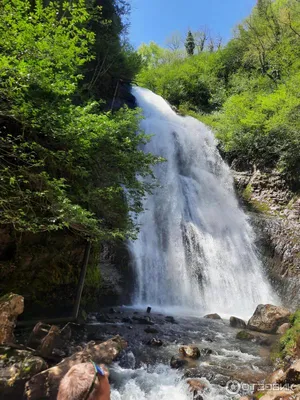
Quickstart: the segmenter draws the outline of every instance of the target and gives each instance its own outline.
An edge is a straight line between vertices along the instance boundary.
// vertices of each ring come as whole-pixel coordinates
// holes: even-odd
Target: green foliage
[[[281,358],[283,358],[287,356],[295,356],[297,345],[297,343],[299,347],[300,341],[300,310],[297,310],[291,317],[290,321],[291,323],[291,328],[281,337],[280,342],[280,352]]]
[[[125,12],[126,2],[122,1],[115,2],[107,0],[101,9],[84,0],[68,2],[54,1],[45,6],[42,0],[36,0],[34,5],[27,0],[3,0],[0,5],[1,14],[0,29],[1,48],[0,57],[0,133],[0,184],[1,190],[0,201],[1,223],[13,225],[16,230],[36,233],[68,228],[86,237],[97,239],[134,236],[135,232],[133,221],[129,218],[128,211],[141,211],[141,199],[151,187],[145,185],[136,178],[137,174],[144,175],[151,174],[151,167],[158,159],[139,150],[139,145],[150,139],[138,130],[139,112],[124,108],[115,113],[101,112],[104,103],[99,99],[103,88],[97,85],[97,91],[92,91],[83,103],[82,82],[89,82],[89,76],[86,69],[103,56],[100,49],[114,37],[115,47],[110,48],[112,58],[116,56],[118,68],[131,65],[131,72],[138,67],[139,61],[135,63],[133,51],[124,45],[120,57],[120,34],[124,27],[121,22],[121,15]],[[99,40],[99,33],[107,29],[107,35]],[[106,19],[116,14],[115,23]],[[81,97],[80,105],[73,102]],[[99,22],[100,28],[95,27],[95,21]],[[125,186],[127,191],[127,202],[124,191]],[[108,67],[106,73],[113,72]],[[97,96],[98,101],[91,99]]]
[[[225,92],[225,81],[221,84],[223,73],[223,65],[221,61],[221,52],[212,53],[204,52],[196,56],[183,59],[178,59],[170,63],[164,63],[154,68],[150,68],[144,69],[138,76],[138,82],[143,86],[149,87],[152,90],[161,95],[174,105],[179,106],[184,106],[190,109],[207,111],[218,108],[224,100]]]
[[[94,34],[95,38],[90,50],[94,57],[86,63],[82,70],[84,78],[80,85],[81,90],[77,95],[83,99],[92,98],[109,100],[113,97],[116,86],[119,80],[127,82],[131,82],[141,67],[142,63],[142,59],[134,50],[127,40],[126,33],[127,25],[125,21],[130,9],[129,3],[125,0],[86,0],[90,17],[86,27]]]
[[[252,188],[251,184],[248,184],[244,191],[243,192],[243,197],[245,201],[250,201],[251,199],[253,189]]]
[[[223,48],[215,52],[204,51],[198,55],[168,62],[153,62],[138,75],[139,82],[160,94],[187,114],[197,113],[200,120],[212,126],[229,161],[237,159],[241,164],[245,163],[263,168],[275,168],[281,171],[291,183],[300,186],[300,97],[298,88],[300,83],[300,3],[296,0],[263,0],[258,2],[251,15],[236,28],[234,38]],[[157,45],[151,43],[152,48]]]

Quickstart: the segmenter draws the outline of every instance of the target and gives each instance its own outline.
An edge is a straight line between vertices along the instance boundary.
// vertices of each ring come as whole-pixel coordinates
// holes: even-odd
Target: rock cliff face
[[[248,208],[252,222],[257,234],[257,243],[263,257],[267,272],[270,278],[282,299],[284,304],[291,309],[295,309],[300,306],[300,195],[292,191],[282,176],[276,171],[271,171],[261,172],[257,170],[252,173],[248,172],[234,172],[237,190],[244,205]]]
[[[0,292],[5,293],[13,291],[24,296],[27,311],[25,318],[42,316],[47,317],[58,317],[62,315],[70,315],[73,308],[79,275],[82,265],[85,246],[85,241],[66,231],[61,231],[53,233],[29,234],[18,234],[10,227],[0,227]],[[112,305],[128,303],[133,283],[132,271],[129,267],[129,256],[125,243],[102,242],[99,246],[93,245],[84,287],[82,306],[88,310],[97,310],[100,305]]]

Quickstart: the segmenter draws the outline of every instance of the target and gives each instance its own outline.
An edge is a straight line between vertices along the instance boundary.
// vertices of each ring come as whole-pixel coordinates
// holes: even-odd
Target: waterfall
[[[134,297],[134,305],[150,305],[164,308],[177,307],[192,309],[202,312],[214,312],[244,316],[251,315],[258,303],[279,302],[264,274],[254,243],[254,234],[245,213],[239,206],[234,190],[233,179],[229,168],[222,159],[217,149],[217,142],[212,132],[202,123],[191,117],[182,117],[176,114],[165,100],[149,90],[135,87],[133,93],[144,116],[140,126],[145,133],[153,135],[150,142],[144,146],[144,151],[164,157],[166,161],[154,167],[154,172],[159,184],[144,201],[145,211],[137,217],[140,230],[137,240],[131,242],[129,246],[136,275],[136,285]]]

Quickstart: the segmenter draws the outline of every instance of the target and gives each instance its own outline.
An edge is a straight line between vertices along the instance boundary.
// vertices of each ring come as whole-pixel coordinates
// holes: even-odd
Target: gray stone
[[[171,359],[170,364],[171,368],[176,369],[178,369],[184,367],[186,364],[187,366],[187,361],[183,359],[173,356]]]
[[[204,316],[204,318],[209,319],[219,320],[223,319],[217,314],[215,313],[213,314],[209,314]]]
[[[246,322],[241,319],[237,318],[238,317],[231,316],[230,319],[230,326],[236,328],[245,329],[247,324],[246,323]]]
[[[289,318],[291,314],[288,310],[282,307],[276,306],[269,304],[264,305],[260,305],[258,306],[250,320],[248,321],[247,328],[251,330],[267,333],[276,333],[278,327],[284,323],[289,321]]]

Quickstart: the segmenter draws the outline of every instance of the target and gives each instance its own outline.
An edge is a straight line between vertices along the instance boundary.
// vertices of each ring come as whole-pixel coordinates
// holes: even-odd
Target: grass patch
[[[299,343],[300,337],[300,309],[299,309],[292,315],[290,320],[292,327],[281,337],[280,342],[280,347],[282,359],[283,358],[287,356],[294,356],[297,347],[297,343]]]
[[[300,308],[290,318],[291,328],[282,336],[272,348],[271,357],[272,362],[277,364],[277,367],[284,366],[284,359],[287,357],[295,357],[296,355],[297,347],[300,343]]]

